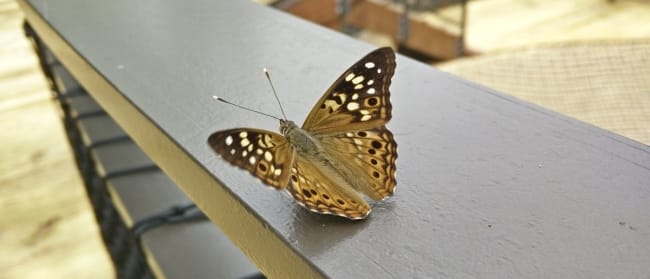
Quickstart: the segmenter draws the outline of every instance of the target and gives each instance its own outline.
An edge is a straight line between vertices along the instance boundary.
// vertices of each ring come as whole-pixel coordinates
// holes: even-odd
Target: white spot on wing
[[[272,161],[273,157],[273,155],[268,151],[267,150],[264,154],[265,161],[266,160],[270,162]]]
[[[359,104],[356,102],[351,102],[347,104],[346,108],[351,111],[357,110],[359,108]]]
[[[372,80],[368,80],[367,82],[367,86],[368,84],[369,86],[373,84],[374,84],[374,80],[370,79]]]
[[[252,166],[253,165],[256,163],[256,158],[252,156],[249,158],[249,162]]]
[[[355,85],[354,89],[357,90],[359,90],[363,88],[363,84],[358,84],[356,85]]]
[[[368,94],[375,94],[376,92],[377,91],[373,88],[369,88],[367,91]]]
[[[247,137],[247,132],[245,131],[243,131],[239,133],[240,138],[244,138]]]
[[[349,82],[351,80],[355,77],[355,74],[353,73],[348,74],[345,78],[345,80]]]
[[[358,93],[354,93],[351,98],[353,100],[357,100],[359,96],[359,94]]]
[[[377,73],[381,73],[382,72],[381,68],[378,68],[377,71]]]
[[[243,138],[240,142],[240,145],[243,147],[245,147],[249,145],[250,143],[250,142],[247,138]],[[243,133],[245,133],[244,131]]]
[[[372,62],[366,62],[364,66],[369,69],[376,67],[374,66],[376,65]]]
[[[363,121],[367,121],[371,119],[372,117],[372,116],[368,114],[369,115],[363,115],[360,120]]]
[[[230,146],[232,144],[233,140],[232,136],[227,136],[229,137],[226,137],[225,141],[226,145]]]
[[[364,79],[364,77],[362,76],[359,76],[355,77],[353,80],[352,78],[352,83],[354,84],[358,84],[362,82]]]
[[[281,169],[275,169],[273,173],[274,173],[275,176],[277,176],[281,175],[282,171]]]

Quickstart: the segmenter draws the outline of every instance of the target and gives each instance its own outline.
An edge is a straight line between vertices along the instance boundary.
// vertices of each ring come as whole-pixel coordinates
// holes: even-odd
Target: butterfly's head
[[[295,123],[293,121],[282,119],[280,119],[280,131],[283,135],[287,135],[290,131],[297,127]]]

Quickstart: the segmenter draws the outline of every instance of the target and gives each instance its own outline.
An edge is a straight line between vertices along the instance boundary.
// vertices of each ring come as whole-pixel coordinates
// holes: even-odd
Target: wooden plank
[[[340,29],[341,25],[340,22],[340,18],[336,11],[337,9],[337,0],[286,0],[284,1],[279,1],[274,4],[275,7],[286,11],[302,18],[336,30]]]
[[[459,28],[445,24],[439,21],[435,22],[421,13],[411,12],[408,21],[408,37],[403,42],[399,36],[399,21],[404,9],[399,5],[390,5],[386,1],[368,0],[355,0],[351,6],[350,12],[345,18],[345,23],[358,28],[369,30],[387,35],[400,44],[427,55],[443,59],[450,59],[458,56],[457,45],[459,38]],[[340,28],[339,18],[336,12],[336,0],[303,0],[301,1],[290,1],[292,5],[286,4],[282,7],[291,13],[309,20],[335,29]]]
[[[87,4],[82,0],[60,2],[36,0],[22,3],[28,17],[62,61],[115,120],[203,211],[270,277],[488,277],[495,274],[505,277],[602,277],[637,278],[650,274],[647,232],[650,225],[650,148],[610,133],[438,71],[430,67],[400,56],[392,88],[393,119],[390,124],[399,146],[397,195],[376,205],[370,218],[360,223],[309,213],[285,195],[265,189],[257,180],[217,158],[205,141],[216,130],[244,126],[275,129],[278,122],[207,101],[216,93],[232,101],[263,109],[274,110],[268,86],[259,70],[262,66],[272,70],[286,110],[299,121],[336,76],[373,47],[248,1],[157,2],[117,0]],[[152,13],[151,6],[174,13]]]
[[[592,40],[640,39],[650,37],[650,25],[639,22],[639,18],[650,18],[650,6],[642,1],[608,1],[598,0],[552,1],[537,0],[531,1],[495,0],[469,1],[466,39],[466,48],[471,52],[482,53],[511,48],[518,48],[529,45]],[[450,5],[439,9],[436,13],[428,12],[417,13],[410,21],[413,38],[405,46],[432,56],[447,58],[456,58],[455,47],[459,26],[441,21],[439,17],[460,18],[460,5]],[[352,11],[355,15],[348,18],[348,23],[356,27],[389,34],[393,39],[397,39],[397,18],[401,12],[400,8],[390,6],[383,1],[359,0],[352,7]],[[290,12],[306,19],[339,30],[339,21],[335,11],[335,1],[305,0],[299,1],[295,0],[281,6]]]
[[[14,1],[0,0],[0,128],[3,132],[0,139],[0,207],[3,211],[0,221],[0,278],[115,278],[115,272],[101,240],[95,220],[66,138],[56,103],[52,101],[52,95],[39,68],[38,61],[29,42],[25,37],[22,29],[23,15]]]
[[[490,52],[498,50],[517,48],[533,45],[591,40],[606,40],[641,39],[650,37],[650,26],[645,19],[650,18],[650,6],[647,1],[616,1],[594,0],[557,1],[537,0],[523,1],[503,0],[469,1],[468,8],[467,34],[466,41],[468,47],[479,52]]]

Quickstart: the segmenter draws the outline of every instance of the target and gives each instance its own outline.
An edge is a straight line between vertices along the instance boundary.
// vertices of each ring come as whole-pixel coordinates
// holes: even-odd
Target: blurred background
[[[646,145],[650,144],[650,22],[650,1],[618,0],[484,0],[464,1],[442,0],[437,1],[361,0],[280,0],[258,2],[377,45],[390,45],[404,55],[412,57],[439,69],[616,133]],[[0,211],[0,278],[114,278],[115,273],[101,236],[65,134],[59,106],[55,103],[30,41],[25,37],[22,12],[13,0],[0,0],[0,124],[2,144],[0,148]]]

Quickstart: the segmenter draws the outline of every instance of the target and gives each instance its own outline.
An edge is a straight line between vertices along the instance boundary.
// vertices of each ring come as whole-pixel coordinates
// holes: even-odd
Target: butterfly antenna
[[[271,80],[270,75],[267,69],[265,67],[263,70],[272,89],[272,91],[277,101],[284,119],[286,120],[287,118],[285,113],[281,104],[278,96],[274,88],[274,86]]]
[[[283,120],[278,117],[272,115],[259,111],[245,107],[231,102],[217,96],[213,96],[213,99],[235,106],[239,108],[260,114],[273,118],[279,120]]]

